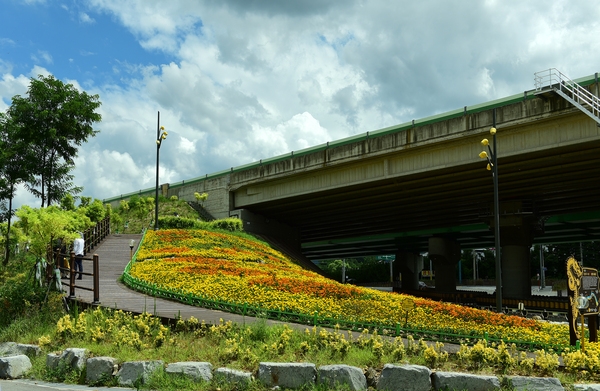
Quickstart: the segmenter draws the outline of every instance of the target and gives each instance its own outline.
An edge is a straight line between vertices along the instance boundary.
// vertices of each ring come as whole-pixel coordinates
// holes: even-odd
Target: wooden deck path
[[[221,318],[225,321],[230,320],[239,324],[256,322],[257,318],[239,315],[188,305],[173,301],[153,297],[130,289],[118,280],[130,259],[130,240],[134,240],[134,253],[137,248],[142,235],[128,234],[111,234],[100,245],[91,251],[86,257],[90,257],[94,254],[99,255],[99,264],[100,306],[135,313],[147,312],[165,318],[176,319],[180,316],[184,319],[189,319],[192,315],[200,321],[204,320],[208,324],[218,324]],[[87,304],[91,304],[93,300],[93,292],[76,288],[75,295],[75,300]],[[75,280],[77,285],[92,288],[92,276],[83,276],[83,280]],[[92,261],[83,260],[84,272],[92,272]],[[290,326],[303,330],[308,326],[290,324]],[[282,324],[282,322],[268,320],[266,324]],[[68,292],[68,286],[63,285],[63,289]]]

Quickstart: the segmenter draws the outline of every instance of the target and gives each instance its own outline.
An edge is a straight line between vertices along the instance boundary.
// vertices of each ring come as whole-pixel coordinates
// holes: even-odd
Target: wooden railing
[[[84,251],[87,253],[91,252],[91,250],[101,243],[110,233],[110,217],[108,216],[92,227],[82,232],[85,243]]]
[[[60,274],[64,275],[65,271],[69,273],[68,278],[69,294],[69,298],[75,298],[75,289],[81,289],[93,292],[93,304],[99,304],[99,258],[96,253],[91,257],[83,257],[81,262],[92,261],[92,272],[75,272],[75,256],[74,252],[68,253],[57,251],[52,254],[53,263],[48,263],[47,275],[50,277],[54,274],[52,269],[56,268],[60,270]],[[108,216],[92,227],[82,232],[84,240],[84,253],[88,254],[104,240],[110,233],[110,218]],[[75,278],[76,273],[85,276],[91,276],[93,280],[93,284],[92,288],[81,285],[76,285]],[[69,267],[64,267],[64,259],[69,259]],[[87,267],[83,269],[89,270]]]
[[[61,265],[60,259],[68,257],[69,259],[69,267],[59,266],[58,268],[60,271],[61,275],[65,272],[69,273],[68,277],[62,279],[67,279],[69,288],[69,298],[75,298],[75,288],[93,292],[93,300],[92,304],[100,304],[99,295],[99,257],[96,253],[91,257],[83,257],[81,262],[88,261],[92,261],[92,272],[84,272],[76,271],[75,266],[75,253],[65,254],[58,252],[55,255],[55,265]],[[81,285],[76,285],[75,278],[76,275],[85,276],[91,276],[93,281],[92,288]],[[84,270],[88,270],[88,268],[84,268]]]

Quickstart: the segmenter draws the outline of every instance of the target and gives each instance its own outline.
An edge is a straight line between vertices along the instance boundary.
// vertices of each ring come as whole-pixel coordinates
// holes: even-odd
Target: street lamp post
[[[159,230],[158,219],[158,205],[159,201],[158,197],[159,181],[159,153],[162,142],[167,137],[168,133],[164,130],[164,126],[160,126],[160,112],[158,112],[157,129],[157,137],[156,142],[157,146],[156,161],[156,178],[155,201],[155,221],[154,230]]]
[[[493,179],[494,205],[494,224],[495,232],[496,280],[496,309],[498,313],[502,312],[502,287],[501,264],[500,230],[499,211],[498,175],[497,153],[496,138],[496,111],[494,108],[493,113],[493,123],[489,133],[493,136],[492,147],[490,147],[488,139],[482,139],[481,144],[488,147],[489,154],[485,151],[483,151],[479,154],[480,158],[486,158],[488,162],[487,169],[492,171]]]
[[[135,243],[133,238],[132,240],[131,238],[129,246],[130,248],[130,261],[132,260],[133,254],[133,248]]]
[[[586,310],[589,306],[589,299],[581,293],[577,298],[577,308],[579,312],[581,320],[580,319],[581,324],[580,347],[581,351],[585,351],[584,345],[585,337],[585,319],[584,315]]]

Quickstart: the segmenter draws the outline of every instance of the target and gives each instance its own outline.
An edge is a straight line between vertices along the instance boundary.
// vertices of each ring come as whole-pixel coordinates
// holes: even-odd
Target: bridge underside
[[[454,240],[463,248],[494,247],[494,231],[490,225],[493,207],[493,180],[483,161],[476,161],[471,164],[419,173],[399,178],[381,180],[334,190],[319,192],[249,205],[245,208],[256,214],[296,228],[300,232],[303,254],[310,259],[326,259],[397,253],[399,248],[416,253],[428,252],[429,238],[439,236]],[[589,240],[600,240],[600,140],[591,142],[502,158],[502,149],[499,145],[499,189],[501,224],[517,226],[526,221],[533,231],[533,243],[552,243]]]

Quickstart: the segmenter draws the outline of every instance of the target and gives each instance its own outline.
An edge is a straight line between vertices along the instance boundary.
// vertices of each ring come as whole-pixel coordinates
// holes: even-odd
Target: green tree
[[[590,242],[579,242],[552,244],[546,244],[542,246],[544,257],[544,267],[546,267],[546,277],[551,278],[566,279],[566,260],[571,256],[581,262],[582,260],[585,267],[600,268],[600,241],[592,241]],[[540,270],[540,245],[534,245],[531,250],[531,272],[534,277]]]
[[[32,176],[26,183],[26,187],[31,193],[40,198],[42,207],[50,205],[54,202],[59,201],[68,193],[77,194],[83,189],[73,186],[73,177],[70,173],[74,167],[74,159],[77,155],[79,146],[97,133],[91,125],[101,120],[101,116],[95,110],[101,105],[98,95],[89,95],[85,92],[80,92],[72,84],[65,84],[51,76],[40,75],[37,79],[31,78],[29,88],[25,97],[18,95],[12,98],[12,103],[7,112],[17,129],[18,138],[28,143],[29,150],[35,154],[36,164],[30,168]]]
[[[65,210],[75,210],[75,199],[71,194],[67,194],[61,199],[60,204],[61,208]]]
[[[104,218],[106,214],[106,210],[104,206],[100,200],[96,199],[94,201],[83,207],[81,205],[79,209],[94,223],[98,223]]]
[[[81,197],[80,198],[80,202],[79,207],[87,207],[92,201],[92,197],[83,196]]]
[[[37,258],[46,258],[48,251],[56,240],[60,239],[67,243],[71,243],[79,236],[77,231],[82,231],[94,225],[88,217],[83,214],[76,211],[69,211],[63,210],[56,206],[35,209],[28,206],[23,206],[16,211],[16,214],[19,218],[18,226],[30,242],[30,247],[29,251]]]
[[[30,178],[30,172],[33,159],[27,143],[18,136],[18,129],[8,113],[0,113],[0,213],[0,222],[6,220],[7,224],[5,232],[5,247],[3,247],[5,254],[3,264],[8,264],[10,256],[10,251],[11,221],[13,214],[12,205],[12,201],[16,193],[16,186],[20,183]]]

